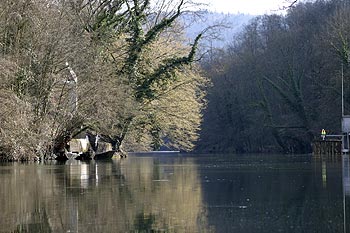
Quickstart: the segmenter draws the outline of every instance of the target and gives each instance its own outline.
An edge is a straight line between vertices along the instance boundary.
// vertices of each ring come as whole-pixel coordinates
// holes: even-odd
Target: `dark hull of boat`
[[[85,161],[93,159],[92,158],[92,157],[91,153],[83,153],[81,154],[74,159],[79,160]]]
[[[84,161],[93,159],[92,158],[91,153],[80,153],[82,154],[74,153],[65,153],[60,155],[55,158],[58,161],[60,161],[75,160],[73,159],[78,160],[82,160]]]
[[[57,156],[56,156],[55,160],[60,161],[64,161],[76,159],[78,156],[78,154],[73,154],[63,153],[65,154],[61,154]]]
[[[104,160],[111,159],[115,153],[117,151],[111,150],[113,151],[108,151],[100,153],[95,154],[94,159],[97,160]]]

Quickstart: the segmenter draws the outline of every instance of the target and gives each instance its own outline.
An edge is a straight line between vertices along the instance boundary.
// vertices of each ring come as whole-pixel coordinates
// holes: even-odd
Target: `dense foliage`
[[[350,2],[337,0],[327,1],[320,1],[300,3],[291,7],[286,15],[265,15],[256,18],[248,24],[240,35],[234,38],[231,44],[221,51],[212,51],[202,65],[212,79],[213,85],[208,94],[208,107],[205,112],[201,139],[197,147],[198,151],[227,152],[265,152],[270,151],[292,153],[303,153],[311,151],[311,142],[319,137],[322,128],[326,129],[328,133],[339,133],[341,118],[341,92],[342,66],[344,71],[345,95],[345,114],[349,114],[349,91],[350,81],[349,76]]]
[[[197,139],[201,116],[203,90],[206,80],[202,78],[197,67],[193,64],[197,47],[201,34],[190,45],[186,45],[182,29],[178,23],[178,18],[190,2],[182,0],[168,3],[164,0],[160,6],[153,6],[149,0],[91,0],[85,1],[3,0],[0,6],[0,121],[0,151],[1,159],[15,160],[37,158],[47,158],[54,153],[61,153],[69,140],[82,131],[99,134],[117,150],[123,145],[129,150],[144,149],[157,149],[162,146],[187,150],[193,149],[193,142]]]

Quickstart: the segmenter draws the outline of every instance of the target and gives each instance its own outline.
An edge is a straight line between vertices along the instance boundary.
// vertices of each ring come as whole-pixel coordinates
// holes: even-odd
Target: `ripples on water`
[[[225,155],[168,155],[158,154],[132,155],[125,159],[116,159],[98,162],[94,161],[85,162],[73,161],[59,164],[53,161],[44,163],[8,163],[0,164],[0,232],[240,232],[244,233],[255,232],[345,232],[349,222],[349,203],[350,192],[349,161],[348,156],[334,161],[312,159],[308,156],[258,155],[241,156]]]

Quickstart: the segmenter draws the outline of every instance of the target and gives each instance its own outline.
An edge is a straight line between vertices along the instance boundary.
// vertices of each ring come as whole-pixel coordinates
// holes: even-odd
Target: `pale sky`
[[[279,11],[284,6],[288,6],[288,0],[198,0],[198,2],[209,4],[208,9],[212,11],[227,13],[239,13],[237,12],[257,15],[268,13],[275,13]]]

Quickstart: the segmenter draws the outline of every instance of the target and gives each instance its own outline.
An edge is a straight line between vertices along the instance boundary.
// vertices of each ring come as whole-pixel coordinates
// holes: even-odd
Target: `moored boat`
[[[97,153],[94,155],[94,159],[97,160],[104,160],[111,159],[114,155],[116,152],[115,150],[111,150],[109,151],[108,151]]]

